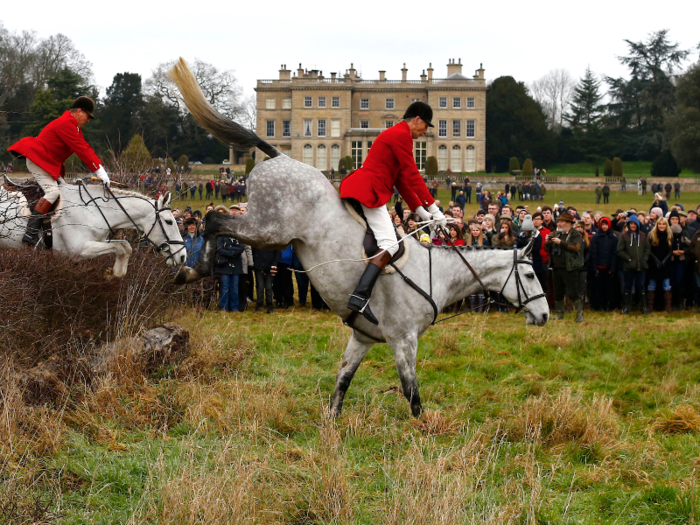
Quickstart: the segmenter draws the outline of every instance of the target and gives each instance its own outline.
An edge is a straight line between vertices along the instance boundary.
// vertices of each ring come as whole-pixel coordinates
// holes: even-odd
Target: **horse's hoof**
[[[201,275],[192,268],[184,266],[180,269],[174,280],[174,284],[181,285],[193,282],[201,279]]]
[[[420,418],[423,412],[422,405],[419,404],[415,405],[412,404],[411,407],[412,415],[416,418]]]
[[[103,276],[106,281],[110,281],[116,278],[114,274],[113,268],[109,268],[104,271]]]
[[[329,419],[335,419],[339,417],[341,413],[341,409],[336,407],[331,407],[329,410],[328,415]]]

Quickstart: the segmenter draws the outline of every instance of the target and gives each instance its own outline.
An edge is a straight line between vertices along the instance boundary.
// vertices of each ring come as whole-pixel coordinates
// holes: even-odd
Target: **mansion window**
[[[313,166],[313,148],[310,144],[306,144],[303,148],[303,163]]]
[[[457,97],[456,97],[454,98],[453,99],[453,109],[460,109],[461,107],[461,98]]]
[[[393,98],[387,98],[386,100],[386,104],[385,108],[388,109],[394,109],[395,99]]]
[[[388,121],[390,120],[386,121],[385,122],[385,129],[388,129],[394,126],[394,121]]]
[[[439,120],[438,125],[438,137],[447,137],[447,120]]]
[[[369,99],[367,98],[362,98],[360,101],[360,109],[364,110],[369,109]]]
[[[369,127],[369,121],[367,120],[361,120],[360,123],[360,128],[364,129],[368,129]]]
[[[326,135],[326,120],[324,119],[319,119],[317,122],[317,136],[321,137],[325,137]]]
[[[292,107],[292,99],[290,98],[285,98],[283,99],[282,100],[282,109],[291,109]]]
[[[274,137],[275,135],[275,121],[273,120],[267,120],[266,123],[266,136],[269,137]]]
[[[416,164],[419,170],[424,170],[427,154],[427,142],[415,142],[415,158]]]
[[[447,108],[447,97],[439,97],[439,108]]]
[[[467,100],[467,108],[475,108],[475,98],[473,97],[468,97]]]
[[[338,96],[333,96],[331,102],[331,107],[334,108],[339,108],[340,106],[340,97]]]
[[[337,144],[333,144],[331,148],[331,168],[337,171],[339,169],[340,151],[340,146]]]
[[[363,158],[362,141],[352,141],[351,146],[351,156],[353,160],[353,165],[356,169],[361,167]]]
[[[340,119],[332,119],[331,122],[331,137],[336,138],[340,137]]]
[[[467,120],[466,123],[466,136],[469,138],[474,138],[475,136],[475,121],[473,120]]]
[[[327,149],[325,145],[322,144],[317,147],[316,162],[316,168],[321,171],[325,171],[327,168]]]
[[[455,120],[453,121],[453,125],[452,136],[455,137],[460,137],[461,135],[461,121],[459,120]]]
[[[307,108],[311,108],[312,106],[312,97],[310,96],[305,96],[304,99],[304,107]]]
[[[272,98],[267,98],[266,101],[266,109],[270,110],[274,110],[275,109],[275,105],[276,99]]]
[[[307,137],[311,137],[312,135],[312,119],[304,119],[303,122],[303,136]]]
[[[282,123],[283,124],[282,135],[284,137],[291,137],[291,121],[287,120],[283,120]]]
[[[326,97],[318,97],[318,107],[321,108],[325,108],[326,106]]]
[[[439,146],[438,151],[437,159],[438,163],[438,171],[446,171],[448,168],[448,153],[447,146],[443,144]]]

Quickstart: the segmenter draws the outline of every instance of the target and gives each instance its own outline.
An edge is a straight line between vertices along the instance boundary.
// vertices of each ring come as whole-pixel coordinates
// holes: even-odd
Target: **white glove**
[[[111,186],[110,185],[110,181],[109,177],[107,173],[102,165],[100,165],[98,169],[94,172],[93,171],[93,176],[97,177],[102,180],[103,184],[107,187]]]
[[[445,227],[447,223],[446,218],[442,212],[439,209],[435,203],[434,203],[429,206],[428,211],[431,215],[431,219],[435,221],[432,226],[435,227]]]
[[[420,216],[423,221],[427,221],[431,220],[431,214],[421,206],[420,206],[416,208],[415,213],[416,213]]]

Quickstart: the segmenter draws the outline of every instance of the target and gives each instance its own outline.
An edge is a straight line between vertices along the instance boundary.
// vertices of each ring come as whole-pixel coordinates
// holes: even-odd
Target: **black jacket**
[[[649,261],[649,267],[648,274],[650,279],[661,280],[670,278],[670,270],[671,264],[672,248],[669,244],[667,235],[672,235],[668,229],[664,232],[657,231],[659,243],[656,247],[650,242],[650,247],[651,255]]]
[[[618,240],[611,228],[604,232],[600,229],[594,234],[591,241],[589,256],[589,269],[592,271],[597,271],[601,268],[607,268],[610,273],[614,273],[617,262],[617,248]]]
[[[253,248],[253,254],[254,264],[253,266],[255,270],[269,271],[272,266],[278,266],[281,259],[282,252],[278,250],[260,250]]]
[[[221,236],[217,240],[217,246],[214,271],[216,274],[243,275],[243,262],[241,256],[245,249],[245,246],[235,239]]]

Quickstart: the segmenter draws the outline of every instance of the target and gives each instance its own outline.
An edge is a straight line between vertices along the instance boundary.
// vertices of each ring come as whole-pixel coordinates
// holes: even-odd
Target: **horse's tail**
[[[256,147],[272,158],[283,154],[273,146],[259,138],[254,132],[223,116],[208,103],[198,84],[196,79],[184,59],[180,58],[167,75],[173,80],[179,89],[186,106],[197,121],[207,130],[220,140],[228,144],[233,144],[243,149],[247,149],[251,147]]]

